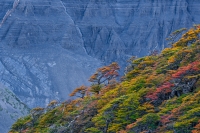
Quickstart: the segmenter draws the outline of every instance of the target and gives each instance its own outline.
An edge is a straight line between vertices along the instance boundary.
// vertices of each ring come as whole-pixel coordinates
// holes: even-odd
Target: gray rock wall
[[[101,65],[101,61],[91,57],[87,54],[83,45],[82,35],[72,19],[67,13],[65,8],[62,2],[57,0],[47,0],[43,1],[39,0],[6,0],[0,3],[2,4],[1,9],[4,14],[1,14],[2,22],[1,20],[0,37],[0,82],[8,87],[25,103],[30,107],[43,106],[47,105],[51,100],[55,99],[61,101],[68,99],[73,89],[83,84],[88,84],[88,79],[93,72]]]
[[[0,132],[3,133],[7,133],[12,124],[20,117],[28,114],[29,110],[26,105],[21,102],[10,90],[5,88],[6,87],[0,84]]]
[[[83,35],[84,45],[86,49],[88,54],[107,62],[110,62],[121,59],[126,59],[131,55],[141,56],[148,55],[151,51],[155,49],[159,51],[168,46],[166,40],[165,40],[170,33],[180,28],[186,27],[190,27],[194,24],[198,24],[200,21],[199,12],[199,8],[200,1],[194,0],[100,0],[62,0],[66,8],[68,14],[71,16],[75,23],[80,29],[80,30]]]

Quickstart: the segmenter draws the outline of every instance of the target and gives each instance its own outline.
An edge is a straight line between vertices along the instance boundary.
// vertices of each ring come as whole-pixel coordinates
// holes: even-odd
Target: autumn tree
[[[194,26],[194,27],[190,29],[184,34],[182,36],[177,42],[173,44],[173,47],[178,47],[176,46],[180,47],[178,46],[184,46],[184,47],[194,43],[197,42],[199,42],[200,33],[200,29],[199,26]]]
[[[198,73],[198,72],[200,68],[199,69],[200,64],[199,61],[194,61],[196,62],[193,62],[189,64],[186,66],[180,67],[177,71],[177,72],[172,75],[172,78],[183,78],[185,75],[190,74],[194,74],[195,72]]]
[[[107,66],[102,67],[98,69],[97,69],[96,73],[91,76],[89,80],[91,82],[92,82],[91,88],[90,91],[95,93],[98,94],[99,94],[100,91],[103,85],[107,85],[106,86],[110,84],[110,83],[114,78],[115,80],[117,76],[119,76],[118,70],[121,68],[119,67],[118,63],[114,62],[113,63]]]
[[[113,63],[107,66],[102,67],[97,70],[95,74],[94,74],[90,77],[89,81],[95,84],[99,84],[97,85],[103,84],[108,85],[111,80],[116,78],[118,75],[119,77],[119,75],[118,71],[120,67],[119,67],[118,63],[114,62]]]
[[[83,85],[79,87],[74,90],[70,95],[71,96],[76,96],[82,98],[84,98],[88,89],[88,87],[87,87]]]
[[[158,99],[163,100],[168,99],[169,96],[172,90],[171,87],[172,87],[175,85],[169,82],[165,82],[165,83],[160,86],[161,87],[156,88],[156,91],[152,93],[153,92],[148,93],[146,96],[146,98],[150,99],[154,102],[156,102]]]
[[[92,84],[90,88],[90,90],[92,93],[99,94],[100,91],[102,87],[101,83],[100,85],[98,84]]]

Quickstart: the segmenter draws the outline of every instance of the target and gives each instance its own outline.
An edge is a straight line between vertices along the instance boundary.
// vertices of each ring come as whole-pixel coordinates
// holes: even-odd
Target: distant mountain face
[[[84,41],[84,46],[88,54],[94,57],[110,62],[121,59],[126,59],[131,55],[142,56],[147,55],[153,50],[160,50],[168,46],[165,39],[167,38],[170,33],[180,28],[187,27],[200,22],[200,15],[198,6],[200,2],[196,0],[191,1],[187,0],[100,0],[62,0],[66,8],[66,11],[71,17],[74,22],[79,28],[82,34],[82,37]]]
[[[153,0],[101,0],[47,0],[43,1],[39,0],[2,0],[0,4],[0,16],[1,20],[0,27],[0,82],[11,89],[20,99],[30,107],[44,106],[50,101],[54,99],[61,100],[67,99],[69,94],[74,88],[83,84],[88,84],[87,78],[100,66],[117,60],[123,68],[126,60],[132,55],[141,56],[148,55],[151,50],[160,50],[167,46],[165,39],[171,32],[177,29],[190,26],[200,21],[198,3],[198,1],[178,0],[163,0],[159,1]]]
[[[0,120],[1,118],[0,125],[0,131],[3,133],[4,133],[8,132],[10,127],[16,120],[22,116],[27,115],[29,111],[29,110],[26,105],[21,102],[20,101],[10,90],[5,88],[5,86],[0,85]]]
[[[88,77],[96,71],[94,70],[100,66],[100,61],[89,56],[84,49],[83,44],[82,36],[79,30],[71,18],[66,12],[64,7],[61,1],[54,0],[48,0],[44,1],[38,0],[14,0],[16,1],[6,0],[1,3],[1,19],[2,17],[0,32],[0,74],[1,72],[0,81],[7,86],[25,103],[30,107],[43,106],[47,105],[52,99],[63,100],[69,98],[69,94],[74,88],[84,84],[88,84]]]

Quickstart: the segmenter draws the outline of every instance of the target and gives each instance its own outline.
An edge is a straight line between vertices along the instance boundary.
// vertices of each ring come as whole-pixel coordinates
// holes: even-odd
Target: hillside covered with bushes
[[[23,133],[31,133],[35,132],[42,133],[48,132],[49,133],[119,133],[154,133],[152,132],[161,133],[167,132],[170,133],[200,133],[200,46],[200,27],[197,25],[188,30],[184,29],[178,30],[172,33],[169,39],[172,43],[171,48],[166,48],[159,54],[154,50],[151,55],[141,58],[131,58],[127,67],[125,76],[121,77],[120,80],[117,80],[119,67],[117,63],[112,63],[112,64],[98,69],[97,72],[88,80],[93,83],[90,87],[82,86],[74,90],[70,95],[77,97],[75,100],[70,100],[60,103],[53,101],[45,108],[36,108],[30,111],[30,115],[20,119],[12,126],[10,133],[14,133],[18,132]],[[175,38],[181,34],[183,34],[180,39]]]

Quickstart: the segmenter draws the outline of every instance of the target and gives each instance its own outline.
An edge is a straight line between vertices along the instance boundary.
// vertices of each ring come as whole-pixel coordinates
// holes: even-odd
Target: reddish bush
[[[170,93],[171,93],[172,89],[170,88],[174,86],[175,85],[169,82],[167,82],[165,83],[156,89],[156,91],[152,93],[152,92],[148,94],[147,94],[146,98],[148,98],[154,101],[155,100],[157,100],[160,95],[166,95]]]
[[[171,122],[170,118],[171,119],[173,117],[172,114],[168,114],[161,116],[161,120],[159,121],[163,124],[161,125],[165,125]]]
[[[180,67],[176,73],[172,74],[172,78],[180,78],[185,75],[188,74],[192,73],[196,71],[199,71],[200,70],[199,67],[200,64],[199,61],[194,61],[196,62],[193,62],[189,64],[186,66]]]

